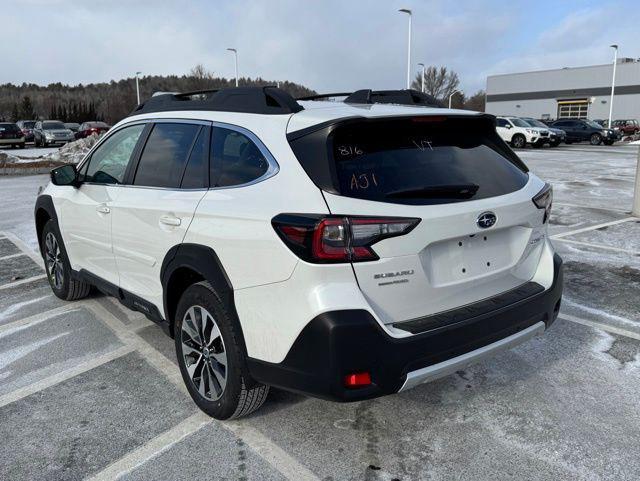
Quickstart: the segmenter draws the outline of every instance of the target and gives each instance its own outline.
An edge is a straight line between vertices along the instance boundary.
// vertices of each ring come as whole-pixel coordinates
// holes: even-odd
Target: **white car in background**
[[[535,147],[540,147],[549,141],[549,130],[540,128],[532,127],[526,122],[518,117],[497,117],[496,128],[497,132],[501,138],[510,144],[514,148],[525,148],[528,143]]]

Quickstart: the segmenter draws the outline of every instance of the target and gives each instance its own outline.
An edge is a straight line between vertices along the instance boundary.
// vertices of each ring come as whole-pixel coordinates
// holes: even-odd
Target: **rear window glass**
[[[65,128],[64,124],[61,122],[43,122],[41,127],[45,130],[57,130],[59,129],[64,130]]]
[[[36,122],[34,121],[26,121],[22,123],[23,127],[23,128],[32,129],[35,125]]]
[[[138,165],[134,181],[134,185],[158,187],[176,188],[180,185],[189,154],[200,129],[200,125],[180,123],[158,123],[154,127],[147,141]]]
[[[0,123],[0,131],[12,132],[16,132],[20,131],[20,130],[16,124],[8,123]]]
[[[504,146],[497,142],[487,129],[477,128],[473,122],[453,119],[433,120],[424,117],[389,121],[365,122],[344,125],[335,129],[329,139],[329,145],[335,164],[340,193],[345,196],[378,201],[411,204],[438,204],[480,199],[502,195],[518,190],[526,184],[529,176],[505,156]]]

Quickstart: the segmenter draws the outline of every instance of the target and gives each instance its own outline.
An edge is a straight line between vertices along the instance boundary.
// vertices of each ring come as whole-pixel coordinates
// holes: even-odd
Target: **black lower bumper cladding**
[[[526,298],[500,295],[504,303],[495,302],[495,308],[489,311],[485,308],[469,311],[469,306],[461,307],[471,313],[471,317],[462,318],[455,316],[456,322],[446,323],[407,338],[398,339],[390,337],[366,310],[345,310],[328,312],[315,317],[302,331],[282,363],[275,364],[249,358],[248,365],[252,377],[257,381],[280,388],[334,401],[354,401],[372,398],[397,392],[405,381],[407,373],[447,360],[482,347],[514,334],[541,321],[548,327],[556,320],[562,294],[563,275],[561,258],[554,254],[554,278],[552,286],[548,290],[531,289],[532,294]],[[370,372],[372,385],[355,389],[344,387],[343,380],[345,376],[357,372]],[[487,300],[481,302],[486,307]]]

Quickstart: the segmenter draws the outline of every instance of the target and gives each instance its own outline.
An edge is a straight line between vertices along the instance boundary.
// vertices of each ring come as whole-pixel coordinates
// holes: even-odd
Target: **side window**
[[[498,118],[497,121],[497,127],[506,127],[507,125],[507,121],[504,119]]]
[[[179,123],[156,123],[148,138],[140,159],[133,184],[143,186],[175,188],[179,188],[188,157],[201,126],[193,124]]]
[[[204,188],[209,186],[209,167],[208,163],[209,153],[209,139],[210,129],[203,127],[200,131],[192,150],[182,179],[181,188],[187,189]]]
[[[106,184],[119,184],[123,182],[126,169],[133,151],[140,136],[145,128],[144,123],[121,129],[106,140],[96,149],[89,160],[87,169],[83,180],[87,182]]]
[[[214,126],[212,130],[211,149],[211,187],[217,187],[232,186],[246,184],[259,178],[267,172],[269,166],[268,162],[260,150],[250,138],[237,131]]]

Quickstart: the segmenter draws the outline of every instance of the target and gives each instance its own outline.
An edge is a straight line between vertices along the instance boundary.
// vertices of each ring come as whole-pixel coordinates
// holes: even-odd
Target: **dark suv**
[[[617,139],[616,133],[611,129],[607,129],[593,121],[585,119],[564,119],[553,122],[550,126],[565,131],[566,135],[566,143],[589,141],[591,145],[599,145],[603,143],[606,145],[612,145]]]

